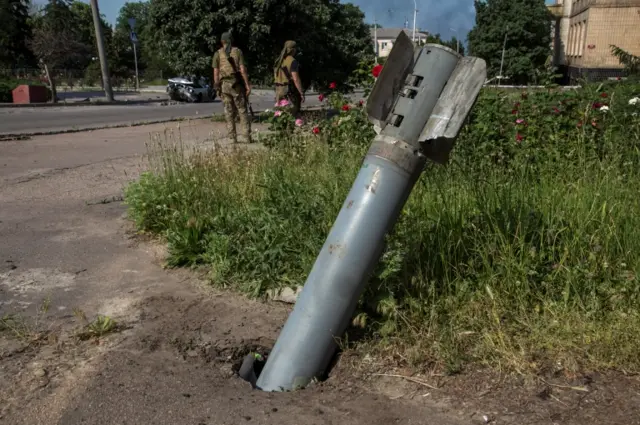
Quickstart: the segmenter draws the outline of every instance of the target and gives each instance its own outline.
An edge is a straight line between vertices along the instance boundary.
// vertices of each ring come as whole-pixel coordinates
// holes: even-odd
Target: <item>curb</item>
[[[19,140],[27,140],[33,137],[40,136],[86,132],[99,130],[142,126],[172,122],[177,122],[194,120],[212,119],[216,117],[224,118],[224,114],[218,113],[213,113],[215,114],[192,116],[167,118],[163,119],[143,121],[93,127],[84,127],[59,130],[33,132],[29,133],[12,133],[0,134],[0,142],[14,141]],[[311,111],[322,110],[321,106],[315,107],[303,108],[302,111]],[[265,110],[254,110],[254,116],[265,113]]]
[[[71,102],[45,103],[22,104],[6,103],[0,103],[0,109],[21,108],[40,108],[63,107],[75,107],[98,106],[128,106],[168,102],[171,100],[167,99],[126,100],[117,100],[110,102],[101,100],[85,102],[87,101]],[[318,96],[322,93],[316,92],[307,92],[306,96]],[[353,94],[359,94],[364,93],[364,90],[359,89],[354,90]],[[152,92],[142,91],[139,93],[165,93],[163,92]]]
[[[116,100],[112,102],[104,101],[89,101],[69,102],[47,103],[17,104],[9,103],[0,103],[0,108],[4,108],[8,109],[13,108],[40,108],[63,107],[109,106],[137,105],[167,102],[169,99],[149,99],[145,100]]]
[[[192,117],[176,117],[168,119],[151,120],[145,121],[108,125],[93,127],[86,127],[58,130],[33,132],[29,133],[12,133],[0,134],[0,142],[14,141],[19,140],[27,140],[33,137],[40,136],[85,132],[89,132],[98,130],[109,129],[132,127],[157,124],[169,122],[178,122],[190,120],[195,120],[210,119],[220,114],[212,114],[212,115]]]

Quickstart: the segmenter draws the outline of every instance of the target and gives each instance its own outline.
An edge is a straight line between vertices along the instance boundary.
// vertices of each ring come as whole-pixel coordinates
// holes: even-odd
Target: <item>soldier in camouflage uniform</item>
[[[216,52],[213,58],[214,84],[224,104],[225,117],[230,138],[237,144],[236,117],[240,119],[241,133],[245,138],[247,142],[251,144],[251,125],[247,108],[248,100],[251,90],[243,55],[241,50],[232,46],[232,37],[230,32],[226,32],[221,36],[222,48]]]
[[[286,99],[292,104],[292,114],[298,117],[301,107],[301,103],[304,103],[305,97],[301,82],[299,75],[299,64],[295,57],[297,50],[297,46],[295,41],[290,40],[285,43],[284,47],[274,65],[274,78],[276,97],[276,103]]]

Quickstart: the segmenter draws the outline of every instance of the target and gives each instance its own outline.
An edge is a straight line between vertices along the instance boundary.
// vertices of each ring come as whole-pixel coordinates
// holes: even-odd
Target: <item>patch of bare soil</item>
[[[602,423],[623,425],[640,424],[640,377],[617,372],[593,373],[570,377],[560,375],[548,378],[512,376],[502,376],[494,371],[480,370],[454,376],[432,375],[418,378],[405,371],[385,373],[371,385],[373,389],[392,398],[419,400],[443,408],[445,412],[452,408],[464,410],[471,424],[559,424],[576,425]]]
[[[357,353],[346,353],[328,380],[300,392],[276,394],[254,390],[236,374],[243,357],[252,350],[267,354],[288,314],[289,307],[283,304],[253,302],[233,294],[208,291],[185,291],[179,295],[168,293],[147,297],[134,306],[132,314],[122,319],[124,331],[84,342],[76,338],[77,326],[73,317],[58,318],[57,326],[50,326],[46,337],[36,341],[18,340],[4,330],[0,336],[0,422],[10,424],[172,424],[202,425],[251,423],[288,425],[309,424],[431,424],[446,425],[469,424],[582,424],[599,423],[627,425],[640,423],[640,382],[637,377],[618,374],[595,374],[568,379],[563,376],[532,382],[485,372],[467,373],[452,377],[432,376],[416,378],[403,371],[380,371],[368,366],[367,358]]]

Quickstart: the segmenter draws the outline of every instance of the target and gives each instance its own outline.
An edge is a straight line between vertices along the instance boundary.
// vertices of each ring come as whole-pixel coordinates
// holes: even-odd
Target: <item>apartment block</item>
[[[553,30],[554,37],[553,41],[554,63],[566,71],[570,79],[584,78],[601,79],[622,76],[622,67],[616,58],[611,54],[611,45],[617,46],[635,55],[640,55],[640,0],[557,0],[549,8],[556,18]]]

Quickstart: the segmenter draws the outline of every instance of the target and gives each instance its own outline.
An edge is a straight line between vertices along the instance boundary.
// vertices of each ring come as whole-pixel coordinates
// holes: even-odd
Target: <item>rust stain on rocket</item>
[[[366,190],[370,191],[373,194],[377,193],[376,192],[377,187],[379,184],[379,179],[380,169],[378,168],[373,174],[370,183],[366,186]]]

